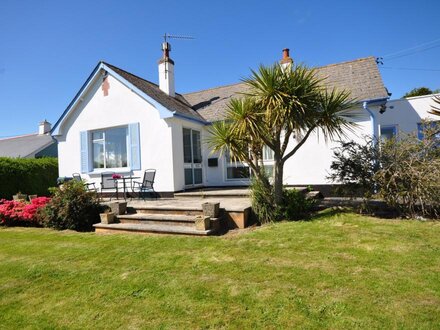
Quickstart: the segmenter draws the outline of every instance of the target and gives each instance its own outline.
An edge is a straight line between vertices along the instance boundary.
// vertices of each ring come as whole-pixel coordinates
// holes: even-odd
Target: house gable
[[[161,119],[169,118],[176,116],[184,119],[197,121],[206,124],[202,117],[193,110],[180,95],[175,99],[160,91],[158,86],[154,84],[107,63],[100,61],[79,91],[58,120],[51,131],[52,135],[63,135],[62,128],[65,121],[77,108],[91,88],[96,83],[100,80],[103,81],[108,75],[114,78],[155,108],[159,113]]]

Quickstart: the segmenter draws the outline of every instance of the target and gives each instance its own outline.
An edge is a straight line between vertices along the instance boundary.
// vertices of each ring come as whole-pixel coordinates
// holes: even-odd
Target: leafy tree
[[[420,96],[434,94],[432,93],[436,92],[427,87],[417,87],[419,88],[415,88],[405,94],[404,94],[402,98],[406,98],[411,97]]]
[[[346,129],[352,130],[355,125],[351,120],[355,116],[351,109],[353,103],[348,92],[325,88],[325,81],[317,77],[315,70],[302,65],[293,64],[286,69],[277,64],[270,66],[260,66],[258,71],[251,71],[251,76],[243,80],[248,88],[242,99],[232,99],[229,104],[226,120],[214,123],[210,129],[211,135],[207,142],[213,150],[222,153],[229,152],[232,158],[246,163],[251,167],[253,175],[266,187],[270,187],[274,195],[274,202],[276,207],[282,206],[283,200],[283,171],[285,162],[296,153],[313,133],[319,131],[326,141],[330,139],[341,138],[346,134]],[[269,147],[274,154],[273,188],[264,174],[264,169],[261,165],[263,145]],[[293,146],[289,144],[293,137],[296,141]]]
[[[377,183],[374,178],[379,169],[380,159],[380,144],[376,143],[374,139],[367,137],[364,143],[360,143],[353,141],[340,141],[340,146],[334,149],[334,159],[330,167],[331,171],[327,178],[334,182],[340,183],[342,186],[338,189],[340,194],[351,196],[363,196],[367,198],[371,197],[377,187]]]

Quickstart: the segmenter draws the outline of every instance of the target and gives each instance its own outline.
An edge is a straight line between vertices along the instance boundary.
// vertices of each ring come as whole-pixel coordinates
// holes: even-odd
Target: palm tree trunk
[[[274,198],[276,206],[281,206],[283,201],[283,163],[281,158],[279,154],[275,152],[274,157],[274,184],[273,182],[274,188]]]

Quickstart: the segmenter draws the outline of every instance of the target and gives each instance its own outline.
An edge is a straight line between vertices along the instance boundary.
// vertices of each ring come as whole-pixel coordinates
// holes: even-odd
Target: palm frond
[[[440,101],[440,95],[437,95],[433,97],[433,101],[437,104],[439,105],[439,106],[436,106],[432,105],[430,110],[428,112],[431,114],[438,116],[440,116]]]
[[[355,101],[350,98],[350,93],[344,90],[340,91],[334,88],[334,89],[322,91],[319,104],[317,108],[316,126],[323,135],[325,141],[340,139],[347,136],[347,132],[354,132],[354,129],[358,126],[355,120],[361,117],[360,113],[354,110]]]

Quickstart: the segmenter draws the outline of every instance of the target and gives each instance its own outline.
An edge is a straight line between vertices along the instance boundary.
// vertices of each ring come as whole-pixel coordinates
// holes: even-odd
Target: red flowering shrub
[[[39,197],[32,200],[30,204],[23,201],[11,201],[3,199],[0,200],[0,224],[8,226],[35,226],[39,224],[37,213],[39,209],[43,208],[50,200],[50,198],[44,197]]]

